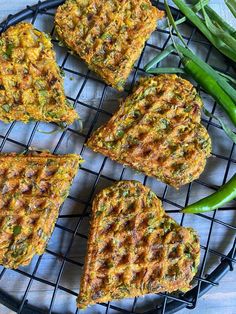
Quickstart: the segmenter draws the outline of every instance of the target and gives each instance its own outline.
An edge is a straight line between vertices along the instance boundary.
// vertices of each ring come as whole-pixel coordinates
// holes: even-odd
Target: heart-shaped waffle
[[[191,83],[175,75],[158,75],[160,76],[142,78],[132,94],[125,99],[120,108],[106,124],[97,129],[87,142],[88,147],[111,158],[123,164],[134,168],[139,171],[144,172],[146,175],[153,176],[162,181],[177,188],[198,178],[204,169],[206,162],[206,158],[210,155],[211,149],[211,141],[206,129],[200,123],[200,111],[203,104],[195,89]]]
[[[48,35],[33,28],[33,25],[29,23],[20,23],[16,25],[9,27],[6,32],[2,33],[0,37],[0,120],[8,123],[15,120],[26,122],[33,120],[49,122],[64,122],[70,125],[78,116],[76,112],[67,101],[64,93],[63,82],[55,57],[55,53],[52,48],[52,44]]]
[[[77,172],[81,159],[79,155],[54,155],[45,152],[40,154],[30,153],[29,155],[5,154],[0,155],[0,264],[10,268],[15,268],[26,265],[29,263],[34,255],[43,253],[47,242],[51,235],[59,212],[59,208],[68,194],[71,183]]]
[[[92,208],[91,228],[88,243],[88,250],[78,300],[78,307],[83,308],[90,304],[137,296],[150,293],[169,292],[178,290],[185,291],[190,288],[190,283],[197,271],[200,257],[200,244],[197,234],[193,229],[180,226],[170,217],[165,213],[157,196],[147,187],[136,181],[121,181],[103,190],[95,197]]]

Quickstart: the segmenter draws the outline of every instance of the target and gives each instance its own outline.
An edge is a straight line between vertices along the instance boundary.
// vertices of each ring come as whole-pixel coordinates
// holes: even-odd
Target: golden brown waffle
[[[55,22],[56,30],[60,39],[66,44],[66,46],[77,54],[88,64],[89,68],[99,74],[104,81],[118,90],[122,90],[134,64],[140,54],[145,42],[157,26],[157,20],[163,17],[163,12],[152,6],[150,0],[112,0],[108,1],[96,0],[68,0],[62,5],[56,11]]]
[[[91,226],[84,272],[78,299],[78,307],[83,308],[90,304],[137,296],[150,293],[169,292],[178,290],[185,291],[190,289],[190,282],[196,273],[200,258],[200,244],[197,234],[193,229],[179,226],[172,218],[165,214],[160,201],[150,189],[135,181],[121,181],[103,190],[95,197],[92,208]]]
[[[79,155],[54,155],[47,153],[23,155],[13,154],[1,154],[0,157],[0,264],[10,268],[16,268],[22,265],[27,265],[35,254],[43,254],[46,244],[51,235],[61,205],[68,194],[70,186],[75,175],[76,175],[81,158]]]
[[[64,92],[62,79],[59,68],[56,63],[55,54],[49,37],[44,33],[34,29],[32,24],[28,23],[20,23],[11,27],[0,36],[0,120],[7,123],[15,120],[19,120],[26,123],[32,120],[51,122],[64,122],[70,125],[78,116],[76,112],[67,101]]]
[[[111,158],[123,164],[134,168],[150,176],[153,176],[162,181],[177,188],[198,178],[204,169],[206,162],[206,158],[209,157],[211,150],[211,141],[206,129],[200,123],[200,111],[203,104],[195,89],[191,83],[175,75],[158,75],[160,76],[142,78],[131,95],[125,99],[120,108],[106,124],[97,129],[87,142],[88,147]]]

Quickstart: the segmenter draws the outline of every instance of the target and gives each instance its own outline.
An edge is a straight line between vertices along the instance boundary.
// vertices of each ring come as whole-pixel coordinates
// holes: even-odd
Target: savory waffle
[[[33,28],[33,25],[29,23],[19,23],[19,24],[9,27],[6,32],[2,33],[0,37],[0,119],[6,123],[17,120],[27,123],[32,120],[71,124],[78,116],[76,112],[67,101],[64,93],[63,84],[63,78],[61,77],[59,68],[56,63],[55,54],[52,48],[52,44],[48,35]]]
[[[160,201],[150,189],[135,181],[121,181],[103,190],[95,197],[92,208],[91,227],[88,244],[88,250],[78,300],[78,307],[83,308],[91,304],[151,293],[170,292],[178,290],[185,291],[190,289],[190,282],[197,271],[200,258],[200,244],[197,234],[193,229],[179,226],[172,218],[165,214]]]
[[[16,268],[22,265],[27,265],[35,254],[43,254],[46,244],[51,235],[61,205],[67,196],[73,179],[77,172],[81,159],[79,155],[54,155],[47,153],[23,155],[13,154],[1,154],[0,157],[0,264],[10,268]]]
[[[67,47],[77,54],[88,64],[89,68],[99,74],[104,81],[118,90],[122,90],[135,62],[140,54],[145,42],[157,26],[157,20],[163,17],[163,12],[152,6],[150,0],[112,0],[108,1],[96,0],[67,0],[64,4],[58,7],[55,18],[55,26],[58,36]]]
[[[123,164],[134,168],[139,171],[143,172],[147,175],[153,176],[165,183],[177,188],[198,178],[204,169],[206,162],[206,158],[210,155],[211,149],[211,141],[206,129],[200,123],[200,112],[203,105],[202,101],[191,83],[175,75],[158,75],[160,76],[142,78],[131,95],[122,103],[120,108],[107,123],[96,130],[87,142],[87,146],[95,151],[103,154]]]

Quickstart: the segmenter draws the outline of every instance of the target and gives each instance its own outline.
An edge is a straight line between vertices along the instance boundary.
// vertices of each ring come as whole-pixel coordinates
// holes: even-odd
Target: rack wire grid
[[[130,93],[138,77],[145,74],[143,67],[150,58],[164,49],[170,42],[170,30],[157,29],[145,45],[144,49],[131,74],[124,93],[119,93],[105,84],[86,67],[77,57],[70,55],[66,49],[60,46],[54,34],[53,19],[56,7],[65,1],[49,0],[28,7],[16,15],[10,16],[0,25],[0,32],[5,31],[9,26],[26,19],[34,24],[36,28],[51,34],[59,65],[65,71],[65,89],[69,100],[73,102],[84,122],[84,130],[79,130],[75,124],[55,134],[46,135],[39,132],[40,127],[46,130],[53,128],[52,124],[33,122],[26,125],[19,122],[8,124],[0,123],[0,152],[25,150],[32,146],[50,150],[54,153],[78,152],[85,160],[71,188],[70,195],[62,206],[53,234],[43,255],[34,257],[30,265],[14,270],[0,268],[0,302],[18,313],[28,314],[47,313],[78,313],[75,300],[79,289],[79,283],[86,251],[86,244],[89,225],[89,214],[93,197],[96,192],[118,180],[125,179],[136,179],[151,187],[161,199],[167,212],[181,224],[194,227],[198,230],[201,240],[201,262],[192,288],[189,292],[170,294],[166,293],[104,303],[89,307],[81,313],[173,313],[183,308],[194,309],[200,297],[213,287],[219,285],[221,279],[229,270],[233,271],[236,255],[236,229],[235,202],[208,214],[189,215],[179,214],[179,210],[191,202],[211,193],[227,181],[236,170],[236,156],[233,144],[224,134],[220,125],[207,118],[202,119],[213,140],[213,152],[205,170],[199,179],[177,191],[162,183],[117,164],[106,158],[89,150],[84,145],[93,130],[107,120],[118,107],[118,99]],[[187,44],[207,62],[226,73],[235,72],[234,66],[214,49],[210,43],[189,22],[179,28]],[[220,108],[213,100],[198,87],[208,110],[217,115],[222,115]],[[173,54],[160,64],[180,65],[178,57]],[[175,19],[181,16],[178,10],[171,8]],[[165,6],[157,1],[153,1],[154,5],[163,10]]]

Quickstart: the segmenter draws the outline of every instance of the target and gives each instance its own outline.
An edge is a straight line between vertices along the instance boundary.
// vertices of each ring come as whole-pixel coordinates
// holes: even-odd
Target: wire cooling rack
[[[55,153],[66,153],[73,152],[80,153],[85,161],[73,183],[69,196],[63,205],[56,226],[45,253],[41,256],[35,256],[30,265],[13,271],[0,267],[0,302],[18,313],[30,314],[45,313],[78,313],[75,300],[79,290],[79,283],[86,250],[86,244],[89,225],[89,214],[94,194],[114,181],[124,179],[136,179],[151,187],[161,199],[167,212],[182,225],[191,226],[198,230],[201,240],[201,263],[191,290],[185,294],[180,293],[170,294],[164,293],[106,303],[87,308],[81,313],[173,313],[185,307],[192,309],[196,307],[199,298],[211,288],[220,284],[220,280],[229,270],[233,272],[233,266],[236,260],[236,229],[235,202],[210,214],[188,215],[178,214],[179,209],[196,200],[211,193],[228,180],[236,170],[236,154],[233,144],[225,136],[220,125],[207,118],[202,119],[213,140],[213,157],[208,160],[206,169],[199,179],[177,191],[166,185],[115,163],[87,149],[84,144],[93,130],[106,121],[118,107],[118,99],[127,95],[140,75],[144,75],[143,66],[158,52],[162,51],[170,42],[170,35],[168,30],[157,29],[146,44],[144,49],[131,74],[124,93],[119,93],[106,85],[85,66],[77,57],[71,56],[65,48],[61,47],[54,34],[53,19],[56,7],[65,1],[52,0],[38,3],[13,16],[9,16],[0,26],[0,32],[5,31],[7,27],[20,21],[27,20],[33,23],[35,27],[51,34],[57,54],[57,61],[65,73],[65,88],[68,99],[73,103],[85,124],[82,131],[75,124],[56,134],[46,135],[39,132],[40,129],[47,130],[55,126],[38,122],[25,125],[19,122],[8,124],[0,123],[0,152],[21,151],[31,146],[49,150]],[[231,64],[215,51],[211,44],[190,24],[185,24],[180,30],[188,45],[210,64],[223,71],[229,73],[235,70]],[[208,110],[217,115],[222,115],[220,109],[212,99],[199,89]],[[161,64],[180,66],[177,56],[173,54]],[[164,9],[163,4],[156,1],[152,2],[160,9]],[[176,19],[181,15],[177,10],[171,9]]]

